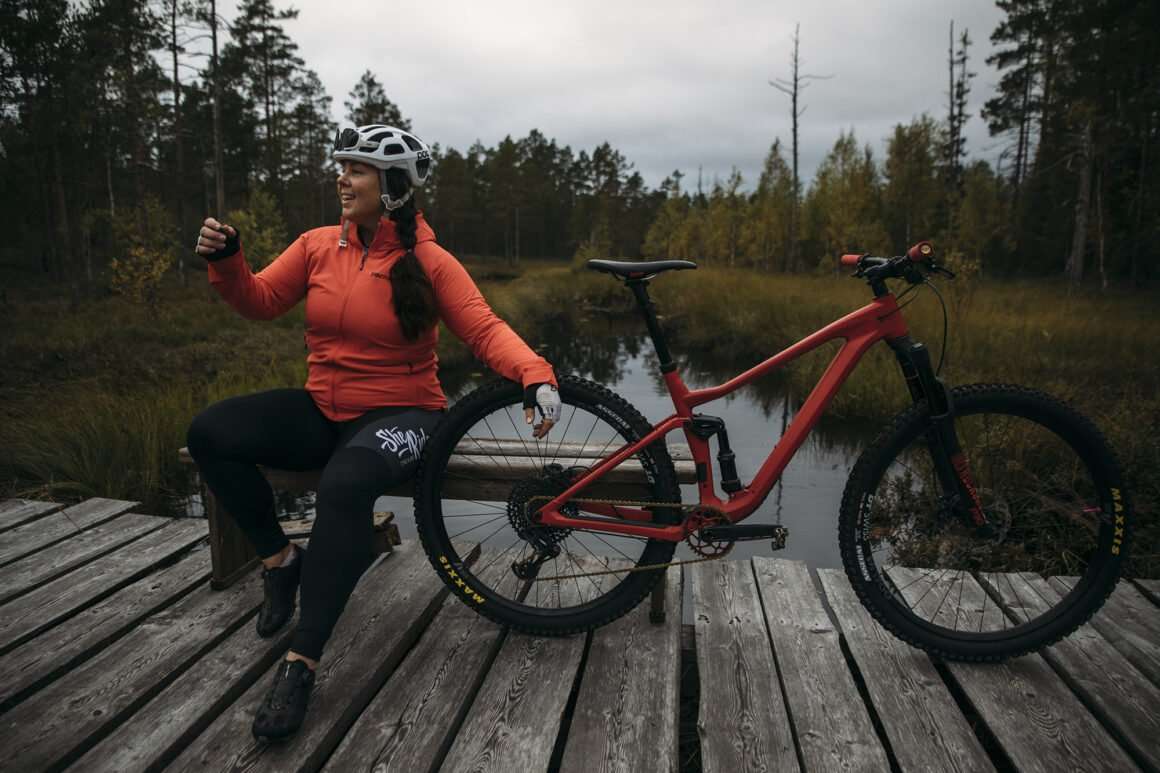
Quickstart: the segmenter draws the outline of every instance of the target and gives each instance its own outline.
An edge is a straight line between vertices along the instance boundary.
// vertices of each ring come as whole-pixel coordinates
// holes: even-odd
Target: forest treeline
[[[923,115],[895,126],[882,159],[852,129],[838,136],[811,181],[797,180],[794,142],[772,137],[760,177],[690,181],[677,170],[652,190],[628,158],[608,143],[577,151],[537,132],[461,149],[437,146],[435,174],[420,203],[444,244],[458,254],[530,258],[665,256],[773,271],[833,270],[835,256],[846,251],[898,251],[917,238],[933,238],[962,267],[992,275],[1050,275],[1143,283],[1156,276],[1160,247],[1160,186],[1156,153],[1160,132],[1160,4],[1150,0],[999,0],[1005,19],[990,33],[1001,81],[993,99],[972,101],[971,39],[966,31],[948,37],[946,115]],[[0,190],[9,228],[2,261],[67,282],[103,282],[139,294],[184,253],[205,213],[224,214],[242,227],[249,257],[258,265],[270,259],[295,233],[339,219],[328,147],[333,136],[332,99],[284,29],[297,12],[265,0],[243,0],[232,19],[222,18],[214,0],[0,0]],[[343,101],[347,119],[408,123],[373,72],[367,70]],[[986,120],[1002,152],[996,165],[966,156],[962,127],[973,114]]]

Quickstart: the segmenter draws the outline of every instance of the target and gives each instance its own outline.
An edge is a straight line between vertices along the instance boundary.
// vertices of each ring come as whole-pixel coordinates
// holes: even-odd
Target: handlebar
[[[868,280],[877,293],[886,291],[882,280],[893,278],[904,278],[913,285],[925,281],[924,272],[938,273],[949,278],[954,278],[954,273],[936,264],[934,257],[934,249],[931,242],[923,240],[911,246],[904,255],[889,258],[872,256],[868,254],[843,254],[840,259],[840,265],[857,269],[853,276]]]

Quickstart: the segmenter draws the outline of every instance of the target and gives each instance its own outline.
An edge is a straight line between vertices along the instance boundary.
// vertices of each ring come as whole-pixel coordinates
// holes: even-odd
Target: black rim
[[[926,632],[963,641],[990,642],[1004,641],[1066,623],[1062,618],[1092,590],[1111,562],[1115,512],[1114,487],[1088,442],[1051,417],[1036,411],[997,407],[964,412],[955,421],[989,519],[999,526],[997,535],[981,531],[963,517],[948,516],[937,500],[938,491],[921,431],[913,426],[905,446],[883,455],[889,462],[875,471],[873,489],[858,502],[857,563],[866,580],[910,622]],[[1071,587],[1045,578],[1079,576]]]
[[[532,497],[549,497],[563,490],[570,475],[593,464],[639,436],[626,419],[603,404],[586,402],[562,384],[560,393],[564,402],[561,418],[546,438],[536,441],[524,421],[521,392],[513,388],[466,407],[455,423],[454,436],[445,434],[435,454],[423,463],[446,474],[424,486],[425,504],[423,512],[436,543],[446,550],[449,567],[481,595],[512,610],[542,617],[573,615],[597,608],[612,589],[645,574],[622,571],[630,566],[668,560],[674,546],[646,539],[588,532],[545,530],[523,518]],[[511,565],[521,563],[536,581],[506,582],[507,594],[495,590],[499,581],[482,582],[479,577],[516,574]],[[444,480],[476,486],[483,494],[471,499],[444,496]],[[653,482],[643,491],[656,492],[657,465],[648,453],[633,457]],[[554,545],[560,553],[536,566],[527,566],[532,558]],[[468,567],[459,551],[468,551],[478,543],[483,557]],[[498,484],[484,473],[491,469],[503,469],[506,480]],[[574,577],[596,571],[615,573],[600,576]],[[448,463],[458,446],[457,464]]]

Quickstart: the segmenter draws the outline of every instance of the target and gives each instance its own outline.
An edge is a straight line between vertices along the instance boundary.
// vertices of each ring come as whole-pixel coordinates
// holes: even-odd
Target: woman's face
[[[343,216],[347,219],[358,223],[377,222],[381,207],[379,174],[376,168],[367,164],[355,161],[342,161],[337,178],[337,189]]]

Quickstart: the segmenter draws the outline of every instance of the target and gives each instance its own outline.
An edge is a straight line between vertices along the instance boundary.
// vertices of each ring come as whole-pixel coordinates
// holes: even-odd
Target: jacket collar
[[[386,217],[381,217],[374,237],[370,246],[372,250],[389,252],[403,248],[395,223]],[[435,235],[432,229],[426,221],[421,211],[416,213],[416,244],[435,240]],[[355,223],[342,218],[340,224],[342,228],[348,235],[350,242],[360,248],[363,246]]]

